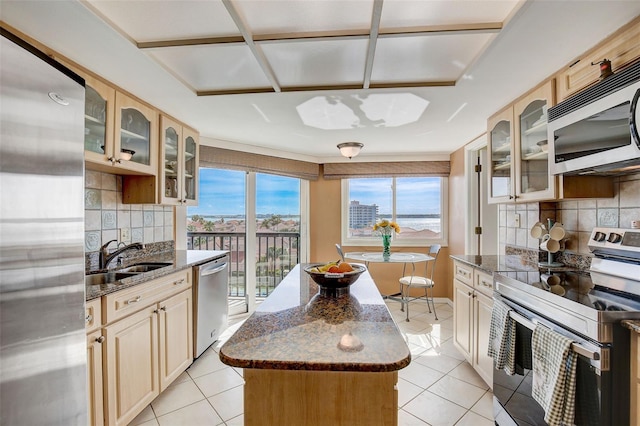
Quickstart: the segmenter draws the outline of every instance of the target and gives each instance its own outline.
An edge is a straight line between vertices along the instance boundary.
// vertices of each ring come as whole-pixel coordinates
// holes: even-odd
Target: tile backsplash
[[[570,201],[533,203],[523,204],[503,204],[499,206],[499,253],[503,254],[513,248],[533,250],[539,250],[539,240],[530,237],[530,229],[538,221],[546,224],[548,218],[562,223],[567,233],[565,239],[565,253],[583,256],[591,256],[587,245],[591,231],[595,226],[630,228],[632,220],[640,220],[640,174],[614,177],[615,196],[611,198]]]
[[[131,204],[122,204],[122,176],[89,170],[85,170],[85,252],[97,252],[102,244],[114,239],[125,243],[140,242],[147,244],[174,240],[174,209],[170,206]],[[120,238],[121,230],[124,230],[125,238]],[[115,248],[114,242],[111,248]]]

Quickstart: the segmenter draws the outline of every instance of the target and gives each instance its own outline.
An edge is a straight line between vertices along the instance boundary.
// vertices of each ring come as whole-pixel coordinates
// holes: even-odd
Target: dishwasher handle
[[[207,276],[215,274],[220,272],[227,268],[228,264],[229,263],[225,262],[219,266],[209,269],[202,269],[200,273],[200,276]]]

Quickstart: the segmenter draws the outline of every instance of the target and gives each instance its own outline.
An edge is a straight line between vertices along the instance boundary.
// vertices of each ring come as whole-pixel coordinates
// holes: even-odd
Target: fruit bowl
[[[350,264],[353,269],[351,272],[316,272],[312,270],[322,266],[324,264],[313,264],[304,268],[304,270],[313,280],[317,284],[321,287],[330,288],[342,288],[347,287],[354,283],[366,269],[363,265],[357,264]]]

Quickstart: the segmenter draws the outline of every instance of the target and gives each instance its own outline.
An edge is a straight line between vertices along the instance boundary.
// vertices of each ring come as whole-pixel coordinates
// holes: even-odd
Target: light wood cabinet
[[[199,134],[194,130],[164,115],[160,115],[160,145],[159,166],[157,177],[137,176],[128,176],[124,182],[124,193],[123,197],[125,203],[157,203],[165,205],[197,205],[198,201],[199,161]]]
[[[487,355],[492,306],[493,280],[491,275],[458,261],[454,261],[454,344],[463,354],[467,360],[489,386],[493,388],[493,359]],[[464,282],[460,279],[460,271],[468,271],[472,271],[471,275],[472,279]],[[469,277],[465,272],[463,278]]]
[[[104,339],[101,328],[101,311],[100,298],[86,302],[85,313],[87,337],[87,372],[88,424],[91,426],[102,426],[104,423],[103,408],[104,410],[103,397],[103,345]]]
[[[126,425],[179,376],[193,362],[193,313],[191,283],[191,269],[174,273],[103,297],[105,349],[105,416],[107,425]]]
[[[197,205],[198,162],[199,158],[199,141],[197,132],[165,116],[161,116],[161,149],[159,174],[162,185],[160,189],[160,196],[161,204],[192,205]]]
[[[88,169],[117,174],[139,174],[156,176],[157,170],[158,135],[157,137],[158,113],[154,109],[117,90],[113,87],[89,74],[76,70],[86,80],[85,99],[85,161]],[[132,154],[130,161],[125,159],[127,152]]]
[[[487,174],[489,181],[489,203],[519,203],[588,198],[609,198],[614,196],[613,178],[604,176],[555,176],[549,173],[552,159],[548,156],[547,109],[555,104],[554,80],[549,80],[520,98],[488,119],[488,148],[490,169]]]
[[[596,83],[600,80],[600,68],[598,64],[605,59],[611,60],[612,71],[616,72],[640,58],[640,16],[621,28],[614,34],[588,51],[571,61],[566,67],[559,71],[556,77],[558,98],[559,102]]]
[[[114,166],[120,167],[127,170],[127,174],[157,175],[158,135],[158,111],[123,93],[116,91],[115,106],[115,123],[116,129],[114,140],[114,155],[115,161]],[[127,161],[121,159],[121,152],[133,152],[131,159]]]
[[[160,378],[160,391],[165,389],[193,362],[193,320],[192,295],[191,291],[184,291],[160,303],[159,304],[159,338],[160,350],[159,354]]]
[[[106,420],[108,425],[126,425],[140,413],[160,392],[158,369],[158,330],[157,307],[153,305],[104,328],[106,340],[106,391],[107,401]]]

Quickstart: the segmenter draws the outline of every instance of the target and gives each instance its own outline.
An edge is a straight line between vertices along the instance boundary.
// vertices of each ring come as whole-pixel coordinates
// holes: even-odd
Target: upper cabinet
[[[122,93],[116,91],[115,108],[115,122],[117,126],[117,133],[114,138],[113,159],[114,165],[121,167],[130,172],[153,175],[157,174],[157,137],[158,115],[157,111]],[[130,160],[126,159],[130,153]]]
[[[614,73],[620,69],[634,62],[640,57],[640,16],[620,29],[613,35],[578,57],[564,68],[556,75],[558,94],[558,103],[600,80],[600,70],[599,63],[605,59],[611,60],[611,68]]]
[[[198,162],[199,154],[199,140],[197,132],[165,116],[161,116],[161,163],[159,173],[161,183],[160,194],[161,204],[192,205],[197,205]]]
[[[547,109],[554,105],[554,81],[549,80],[520,98],[488,119],[488,150],[490,154],[489,187],[489,203],[532,202],[587,198],[608,198],[614,195],[613,182],[610,177],[598,176],[555,176],[550,173],[547,134]]]
[[[85,97],[85,157],[87,168],[118,174],[136,174],[155,175],[157,171],[157,140],[158,113],[153,109],[120,92],[99,80],[84,74],[86,82]]]
[[[488,151],[491,157],[489,162],[491,166],[488,173],[489,177],[489,200],[495,202],[504,202],[513,200],[514,196],[514,192],[512,178],[514,174],[514,169],[512,160],[513,156],[513,146],[512,142],[514,138],[513,113],[513,106],[509,105],[508,107],[497,113],[488,120]]]
[[[103,163],[107,161],[107,157],[112,156],[112,144],[114,125],[114,121],[115,89],[94,78],[85,76],[85,135],[84,144],[86,161],[92,163]]]
[[[488,120],[488,151],[491,155],[489,175],[489,202],[497,203],[504,202],[522,202],[537,201],[554,198],[554,177],[549,174],[547,147],[547,108],[553,105],[553,96],[554,92],[553,81],[548,81],[514,103],[497,113]]]
[[[514,146],[515,170],[515,193],[519,201],[543,200],[555,197],[554,176],[549,173],[549,163],[547,133],[547,109],[554,104],[554,88],[553,81],[549,81],[523,97],[514,104],[514,114],[516,142]]]

